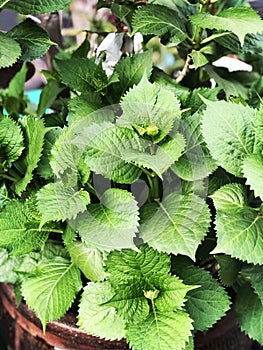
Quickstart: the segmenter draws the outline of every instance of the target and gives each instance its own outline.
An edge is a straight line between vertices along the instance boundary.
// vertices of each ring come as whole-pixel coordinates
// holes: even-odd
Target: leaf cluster
[[[262,291],[263,233],[263,140],[262,71],[261,67],[263,23],[258,14],[242,1],[223,1],[150,0],[145,1],[99,1],[98,7],[108,7],[122,26],[127,26],[129,33],[112,33],[104,39],[100,55],[88,55],[90,46],[87,38],[75,51],[59,51],[53,62],[54,69],[43,73],[47,79],[36,112],[30,111],[24,96],[27,62],[43,55],[52,44],[46,32],[30,19],[23,21],[7,33],[0,33],[0,68],[8,67],[19,59],[24,62],[5,90],[0,92],[0,282],[16,284],[26,302],[41,320],[44,330],[48,322],[57,320],[67,312],[77,297],[78,307],[78,326],[88,333],[109,340],[125,338],[133,350],[193,349],[195,331],[207,331],[231,308],[229,289],[237,292],[234,300],[239,326],[252,338],[263,344],[262,333],[263,295]],[[22,14],[40,14],[65,8],[69,0],[0,1],[0,8],[6,7]],[[212,64],[219,58],[231,52],[252,65],[253,71],[231,73]],[[172,49],[177,61],[184,63],[170,74],[155,65],[153,58],[157,50]],[[142,35],[142,52],[129,51],[125,45],[133,40],[139,31]],[[216,87],[211,89],[210,79],[214,80]],[[158,45],[149,50],[151,42]]]

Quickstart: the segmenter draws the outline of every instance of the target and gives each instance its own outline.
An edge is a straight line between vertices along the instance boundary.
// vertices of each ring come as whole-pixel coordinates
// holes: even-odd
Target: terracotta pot
[[[98,349],[105,350],[125,350],[129,348],[124,340],[111,342],[99,339],[88,335],[80,330],[76,325],[76,319],[73,313],[69,313],[58,322],[52,322],[47,325],[46,334],[43,334],[41,324],[39,320],[31,310],[23,303],[17,309],[15,305],[15,297],[11,285],[0,284],[0,324],[5,341],[8,345],[8,350],[92,350]],[[238,327],[235,318],[235,310],[230,310],[214,327],[206,332],[198,332],[195,336],[195,350],[242,350],[263,349],[246,336]],[[0,339],[0,350],[5,350],[2,346],[2,342]]]
[[[97,349],[106,350],[114,349],[125,350],[129,348],[124,340],[111,342],[99,339],[88,335],[76,327],[76,319],[74,315],[69,313],[59,321],[48,323],[46,333],[43,334],[41,324],[39,320],[31,310],[22,302],[18,308],[16,308],[14,292],[11,285],[0,284],[0,322],[4,339],[7,344],[9,350],[82,350],[93,350]],[[4,348],[0,347],[1,350]]]

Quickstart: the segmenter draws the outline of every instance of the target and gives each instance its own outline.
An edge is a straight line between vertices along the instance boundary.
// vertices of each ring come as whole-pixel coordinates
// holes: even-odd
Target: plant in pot
[[[243,0],[219,1],[152,0],[145,3],[140,1],[99,1],[98,7],[109,7],[116,19],[117,31],[102,42],[95,56],[88,57],[89,45],[87,38],[76,50],[60,50],[53,60],[53,70],[43,72],[48,82],[43,89],[37,110],[31,112],[23,93],[26,70],[25,63],[11,81],[7,89],[1,91],[0,143],[1,151],[0,186],[0,230],[1,282],[14,284],[18,301],[23,299],[39,318],[45,331],[47,323],[60,319],[73,304],[78,306],[78,326],[89,334],[112,341],[124,338],[133,350],[158,349],[194,349],[194,336],[197,331],[206,331],[222,318],[234,302],[238,324],[245,333],[262,344],[263,291],[261,286],[263,257],[262,173],[263,161],[262,64],[262,38],[263,24],[258,14]],[[0,65],[3,69],[20,59],[25,62],[43,54],[52,44],[46,32],[27,18],[7,33],[1,33]],[[70,1],[34,1],[24,4],[17,0],[1,1],[0,6],[23,14],[52,12],[64,8]],[[252,71],[231,72],[211,64],[229,53],[251,65]],[[169,72],[154,65],[152,59],[157,50],[172,53],[175,60]],[[143,34],[141,51],[134,54],[134,33]],[[45,113],[50,106],[52,113]]]

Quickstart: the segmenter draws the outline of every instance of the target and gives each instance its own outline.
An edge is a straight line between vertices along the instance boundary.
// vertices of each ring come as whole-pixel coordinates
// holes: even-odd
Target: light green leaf
[[[212,195],[210,197],[212,198],[217,210],[227,211],[240,209],[246,206],[247,199],[244,191],[244,187],[242,185],[235,183],[231,184],[228,184],[222,187]]]
[[[141,216],[140,237],[153,248],[158,250],[177,255],[178,253],[186,255],[190,257],[194,260],[196,250],[198,246],[204,238],[210,224],[210,215],[209,210],[204,200],[194,194],[184,195],[178,195],[177,193],[173,193],[168,196],[154,208],[153,205],[147,205],[146,204]]]
[[[144,74],[146,74],[146,76],[149,80],[151,74],[152,68],[152,53],[150,50],[145,52],[133,55],[134,56],[129,56],[119,61],[115,68],[115,72],[117,73],[119,78],[119,82],[115,83],[111,86],[111,90],[114,96],[120,96],[135,84],[139,84]]]
[[[77,166],[81,157],[83,150],[84,146],[74,142],[74,140],[78,131],[78,124],[76,129],[72,128],[64,129],[52,148],[51,152],[50,163],[52,169],[55,175],[65,183],[68,187],[72,186],[73,187],[77,185],[78,181],[78,171]],[[85,125],[79,125],[82,127],[82,131]]]
[[[3,283],[14,283],[17,281],[18,277],[16,272],[15,271],[18,265],[21,261],[21,257],[10,257],[6,249],[0,249],[0,282]]]
[[[160,145],[157,149],[156,154],[152,154],[145,152],[147,151],[142,152],[135,150],[127,150],[122,158],[127,162],[133,164],[139,167],[147,168],[153,170],[161,179],[163,173],[179,158],[183,151],[185,145],[185,141],[183,136],[178,133],[175,137]]]
[[[100,64],[96,64],[93,58],[92,59],[86,58],[72,58],[69,60],[55,60],[55,66],[61,76],[62,82],[71,88],[77,91],[85,93],[92,92],[99,92],[105,89],[109,85],[114,81],[109,80],[105,72]]]
[[[56,182],[54,183],[50,183],[44,186],[38,191],[37,195],[38,209],[42,216],[40,227],[42,227],[46,222],[51,221],[64,221],[67,219],[75,218],[77,214],[85,211],[87,206],[90,202],[90,197],[88,192],[84,190],[77,190],[72,187],[67,188],[60,182]]]
[[[217,241],[217,245],[213,252],[214,253],[224,253],[241,260],[256,264],[263,264],[263,239],[262,235],[263,225],[263,217],[258,213],[256,209],[246,205],[245,189],[240,185],[234,184],[230,184],[222,187],[211,196],[214,201],[215,206],[217,210],[216,221]]]
[[[102,281],[106,278],[106,274],[104,271],[104,264],[103,255],[98,249],[92,248],[87,247],[84,243],[78,242],[74,242],[66,247],[71,257],[73,263],[84,273],[85,277],[94,282]]]
[[[0,32],[0,68],[3,68],[8,67],[14,64],[18,59],[21,55],[21,48],[18,42],[4,34],[4,33]]]
[[[12,38],[17,41],[20,45],[22,50],[22,54],[21,59],[30,61],[42,56],[49,48],[53,44],[45,30],[43,30],[40,26],[30,19],[26,19],[26,20],[17,25],[13,29],[8,32],[8,36]]]
[[[119,252],[113,250],[109,255],[106,261],[106,269],[110,276],[110,282],[115,282],[117,286],[121,281],[127,280],[127,279],[132,276],[140,278],[149,277],[153,274],[158,273],[163,274],[167,274],[170,270],[170,258],[168,254],[164,253],[160,253],[150,247],[144,245],[139,247],[140,252],[135,251],[131,249],[124,249]]]
[[[98,124],[94,124],[85,129],[86,147],[85,156],[85,160],[90,169],[108,178],[117,182],[126,184],[134,182],[141,174],[141,169],[132,164],[128,163],[123,160],[125,154],[127,150],[134,150],[143,151],[144,148],[139,138],[134,131],[124,127],[116,126],[113,124],[108,123]]]
[[[90,204],[86,212],[78,216],[74,224],[82,239],[88,245],[104,250],[110,250],[126,248],[136,248],[133,241],[135,234],[138,230],[139,213],[137,203],[131,193],[125,190],[111,188],[104,192],[104,193],[100,199],[100,204]]]
[[[243,160],[247,155],[259,152],[263,146],[256,142],[253,128],[252,127],[252,121],[255,115],[256,111],[250,107],[239,104],[224,101],[214,102],[206,100],[207,108],[204,113],[203,120],[202,132],[211,154],[218,164],[229,172],[243,178],[242,169]]]
[[[219,265],[219,274],[220,280],[224,286],[230,286],[235,283],[235,282],[237,278],[238,274],[242,267],[242,262],[227,255],[218,255],[217,254],[216,259]]]
[[[114,308],[107,305],[107,301],[108,301],[114,296],[114,292],[110,286],[109,282],[95,283],[90,282],[85,288],[81,298],[79,310],[78,323],[79,327],[89,334],[99,337],[112,340],[116,339],[120,339],[124,337],[124,330],[125,324],[123,319],[119,316]]]
[[[158,273],[156,274],[152,274],[148,280],[151,286],[153,286],[155,290],[159,291],[158,295],[156,299],[154,299],[154,303],[157,308],[160,312],[164,312],[175,311],[176,309],[181,310],[187,300],[186,295],[190,290],[197,288],[197,286],[193,286],[185,285],[178,277],[167,274],[162,274]]]
[[[0,117],[0,151],[1,149],[0,156],[0,163],[4,163],[13,162],[19,158],[24,148],[23,136],[21,130],[20,126],[12,119],[6,116],[2,116],[4,117]]]
[[[0,210],[4,207],[6,203],[10,200],[7,188],[5,183],[2,183],[0,187]]]
[[[42,249],[48,237],[50,230],[46,229],[40,230],[39,227],[39,222],[35,220],[32,216],[32,214],[28,208],[26,203],[18,201],[9,201],[4,208],[0,213],[0,247],[6,248],[11,251],[13,255],[24,255],[30,252],[40,250]]]
[[[152,34],[162,37],[168,34],[169,42],[170,43],[177,45],[185,40],[187,36],[186,31],[184,27],[184,22],[180,21],[180,17],[179,17],[177,12],[167,7],[156,5],[146,5],[148,6],[141,7],[134,13],[132,24],[134,32],[139,32],[145,35]]]
[[[143,350],[148,349],[155,350],[174,349],[179,350],[184,349],[189,337],[191,336],[192,322],[187,313],[182,311],[162,313],[158,311],[156,312],[152,313],[144,320],[135,324],[128,324],[127,327],[126,336],[129,343],[133,350]]]
[[[8,8],[14,11],[25,15],[32,14],[47,13],[52,12],[63,9],[73,0],[31,0],[26,2],[23,0],[10,0],[7,4]]]
[[[244,176],[248,179],[246,183],[251,186],[255,193],[255,196],[260,196],[263,200],[263,176],[262,178],[263,170],[263,155],[261,154],[249,154],[244,160],[242,169],[243,169]]]
[[[175,163],[172,167],[172,170],[181,178],[188,181],[194,181],[205,178],[215,170],[216,164],[214,160],[211,156],[201,133],[200,121],[201,119],[201,114],[197,112],[195,114],[188,116],[181,121],[180,126],[180,131],[184,136],[186,140],[186,146],[184,151],[181,157]]]
[[[253,291],[249,284],[245,284],[238,291],[235,305],[236,313],[237,320],[239,324],[242,331],[243,331],[251,338],[258,341],[263,346],[263,335],[262,331],[263,327],[263,305],[259,298]]]
[[[27,186],[31,181],[33,177],[33,172],[37,165],[40,159],[44,142],[44,137],[47,130],[44,125],[44,121],[40,119],[36,119],[32,116],[28,116],[23,118],[20,122],[25,134],[26,143],[27,147],[26,148],[26,152],[23,160],[26,167],[26,171],[24,177],[15,183],[15,187],[16,193],[20,195],[24,191],[26,190]]]
[[[77,294],[82,287],[79,269],[66,259],[60,257],[56,257],[52,259],[43,259],[38,265],[33,275],[24,280],[22,286],[22,293],[28,306],[33,309],[42,322],[44,331],[48,322],[58,320],[69,309]]]
[[[224,288],[206,271],[198,267],[192,265],[192,263],[182,261],[178,260],[175,260],[175,273],[182,279],[184,284],[199,285],[199,288],[189,291],[187,295],[186,309],[190,316],[194,321],[194,329],[203,331],[209,328],[218,320],[225,315],[230,306],[230,300]]]
[[[190,55],[188,56],[192,57],[195,68],[195,69],[199,68],[203,66],[209,62],[208,58],[205,55],[205,54],[200,51],[202,50],[196,51],[198,50],[192,50]]]
[[[243,276],[250,281],[251,285],[255,292],[257,294],[263,304],[263,288],[262,284],[263,274],[263,266],[256,265],[258,266],[249,267],[242,269],[241,274]]]
[[[218,16],[212,15],[209,12],[197,14],[189,17],[194,25],[199,26],[203,28],[213,29],[226,31],[227,30],[236,34],[242,46],[243,45],[246,34],[251,33],[255,34],[263,31],[263,24],[258,13],[254,11],[251,7],[239,6],[227,9],[221,12]]]
[[[123,98],[121,102],[123,113],[118,120],[119,124],[132,127],[139,131],[139,134],[144,135],[153,136],[154,140],[156,143],[160,141],[170,132],[172,128],[180,120],[180,103],[172,91],[164,88],[155,83],[151,84],[144,75],[139,84],[128,91]]]
[[[106,304],[115,308],[120,316],[129,323],[136,323],[141,321],[145,319],[148,315],[150,310],[148,302],[144,294],[144,290],[146,285],[143,279],[130,277],[126,282],[127,283],[120,284],[114,288],[115,294]]]

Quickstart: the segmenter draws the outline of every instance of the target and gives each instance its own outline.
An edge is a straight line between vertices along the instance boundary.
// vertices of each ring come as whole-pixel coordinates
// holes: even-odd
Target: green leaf
[[[21,258],[19,257],[10,257],[6,249],[0,249],[0,282],[3,283],[13,283],[13,284],[17,281],[18,277],[16,272],[15,271],[17,267],[21,260]]]
[[[122,281],[127,279],[132,276],[140,278],[149,277],[153,274],[158,273],[163,274],[167,274],[170,270],[170,257],[165,253],[160,253],[150,247],[144,245],[139,247],[140,252],[135,251],[131,249],[124,249],[119,252],[113,250],[109,255],[106,261],[106,269],[110,276],[110,282],[116,282],[117,285]]]
[[[191,324],[192,320],[189,317],[187,313],[182,311],[162,313],[158,311],[150,314],[145,320],[138,323],[127,325],[126,337],[133,350],[143,350],[148,349],[155,350],[174,349],[179,350],[184,349],[187,342],[191,334],[192,325]]]
[[[263,325],[263,305],[259,298],[253,291],[249,284],[241,286],[238,291],[235,305],[236,313],[237,320],[240,326],[241,330],[245,332],[249,337],[257,341],[262,345],[263,343],[263,335],[262,331]]]
[[[205,178],[215,170],[216,164],[214,160],[211,156],[203,138],[201,131],[200,122],[201,118],[201,114],[197,112],[198,113],[188,116],[181,121],[180,126],[180,130],[186,139],[186,146],[184,151],[181,157],[175,163],[172,167],[172,170],[181,178],[187,181],[194,181]]]
[[[20,45],[22,50],[22,54],[21,59],[30,61],[42,56],[49,48],[53,44],[48,35],[46,31],[41,28],[40,26],[30,19],[26,19],[26,20],[17,25],[13,29],[8,32],[8,36],[12,38],[17,41]]]
[[[177,45],[185,40],[187,36],[186,31],[184,27],[184,23],[180,19],[177,12],[167,7],[156,5],[146,5],[148,6],[141,7],[134,13],[132,24],[134,32],[139,32],[145,35],[151,34],[160,36],[161,37],[168,35],[169,43]]]
[[[114,124],[106,123],[98,124],[94,124],[85,129],[85,141],[86,145],[85,160],[90,169],[110,179],[120,183],[126,183],[126,184],[134,182],[141,174],[141,169],[132,164],[125,162],[124,157],[128,150],[136,150],[141,151],[144,149],[138,137],[134,131],[124,127],[116,126]]]
[[[37,115],[40,116],[45,113],[46,109],[51,106],[56,99],[58,94],[65,88],[65,86],[61,84],[61,83],[54,79],[50,79],[47,83],[43,88],[41,92],[40,99],[37,110]]]
[[[256,209],[246,205],[245,187],[237,184],[229,184],[222,187],[211,196],[217,209],[216,222],[217,238],[218,236],[217,245],[213,252],[214,253],[224,253],[241,260],[256,264],[263,264],[263,239],[262,235],[263,223],[263,217],[258,213]]]
[[[102,113],[102,107],[103,107],[100,95],[97,93],[90,93],[88,94],[83,94],[70,99],[68,106],[69,112],[67,118],[69,124],[74,123],[83,118],[85,118],[85,122],[89,125],[93,122],[99,123],[103,121],[113,121],[114,117],[113,115],[110,119],[111,113]]]
[[[71,257],[73,263],[84,273],[85,277],[91,281],[96,282],[104,280],[106,277],[104,270],[104,265],[103,254],[97,249],[88,247],[84,244],[80,242],[75,242],[67,246],[67,250],[68,250]]]
[[[72,58],[69,60],[56,60],[55,66],[61,76],[62,81],[64,84],[77,91],[85,93],[90,92],[99,92],[105,89],[109,85],[114,81],[109,80],[105,72],[100,64],[96,64],[93,58],[92,59],[86,58]]]
[[[133,241],[135,234],[138,230],[139,213],[137,203],[131,193],[125,190],[110,188],[104,192],[100,200],[100,204],[90,204],[86,212],[78,216],[75,223],[78,232],[84,242],[94,247],[104,250],[110,250],[126,248],[136,248]]]
[[[0,187],[0,211],[10,199],[8,193],[7,187],[6,187],[5,183],[2,183]]]
[[[204,113],[203,118],[203,130],[202,132],[211,154],[218,164],[224,168],[230,173],[243,178],[242,169],[243,160],[247,155],[259,152],[263,146],[256,142],[253,128],[251,123],[255,115],[256,111],[248,106],[224,101],[214,102],[206,100],[207,108]],[[216,119],[215,116],[215,110],[216,112]]]
[[[249,267],[242,269],[241,274],[243,276],[250,281],[252,287],[260,299],[263,304],[263,291],[262,284],[263,270],[263,266],[256,265],[258,266]]]
[[[175,261],[175,273],[182,279],[184,284],[199,285],[199,288],[189,291],[187,295],[186,310],[194,321],[194,329],[203,331],[209,328],[218,320],[225,315],[230,306],[230,300],[224,288],[206,271],[198,267],[192,265],[192,261],[191,263],[183,261],[179,259]]]
[[[50,183],[42,187],[37,193],[38,209],[42,216],[40,227],[42,227],[46,222],[51,221],[64,221],[67,219],[75,218],[77,214],[85,211],[87,206],[90,202],[90,197],[88,192],[84,190],[77,190],[71,187],[67,188],[60,182],[56,182],[54,183]]]
[[[251,186],[255,193],[255,196],[260,196],[263,200],[263,180],[262,176],[263,172],[263,155],[261,154],[249,154],[244,160],[242,169],[243,169],[244,176],[248,179],[246,183]]]
[[[40,119],[36,119],[32,116],[28,116],[23,118],[20,122],[25,134],[26,146],[27,144],[25,155],[23,159],[24,164],[26,167],[26,171],[24,177],[15,183],[15,187],[16,193],[20,195],[24,191],[26,190],[27,186],[31,181],[33,177],[33,172],[37,166],[40,159],[44,142],[44,137],[47,130],[44,125],[44,121]]]
[[[212,15],[209,12],[196,14],[197,15],[189,16],[193,24],[202,28],[221,30],[225,31],[227,30],[236,34],[242,46],[243,45],[246,34],[251,33],[255,34],[263,31],[263,24],[258,13],[254,11],[251,7],[239,6],[235,6],[237,7],[230,8],[220,12],[218,16]]]
[[[114,288],[115,294],[106,304],[115,308],[120,316],[129,323],[136,323],[141,321],[145,319],[148,315],[150,310],[147,299],[144,294],[145,283],[142,279],[138,278],[132,278],[127,279],[126,283],[120,284]]]
[[[8,67],[14,64],[18,59],[21,55],[21,48],[18,42],[11,38],[7,36],[8,35],[1,32],[0,33],[0,68],[3,68]]]
[[[22,99],[23,97],[24,90],[24,86],[26,79],[26,71],[27,73],[26,63],[24,62],[21,69],[17,72],[10,82],[8,88],[8,96],[14,97],[18,99]]]
[[[50,179],[54,178],[54,174],[50,164],[51,152],[52,149],[55,143],[59,136],[62,132],[62,128],[52,128],[52,129],[48,131],[45,135],[42,155],[37,167],[37,172],[45,179]]]
[[[125,324],[123,319],[119,316],[114,308],[107,305],[107,301],[108,301],[114,296],[114,292],[110,286],[109,282],[95,283],[90,282],[84,289],[81,299],[79,309],[78,323],[79,327],[89,334],[103,338],[112,340],[116,339],[120,339],[124,337],[124,328]]]
[[[208,58],[206,57],[204,53],[202,53],[201,50],[197,51],[197,50],[192,50],[190,55],[188,56],[192,57],[194,66],[195,66],[195,69],[199,68],[205,65],[209,62]]]
[[[2,116],[4,117],[0,117],[0,151],[1,149],[0,158],[0,163],[4,163],[13,162],[19,158],[24,148],[23,136],[20,127],[14,120],[6,116]]]
[[[160,145],[157,149],[156,154],[152,154],[145,152],[147,151],[142,152],[137,150],[130,150],[126,151],[123,157],[124,160],[129,163],[134,164],[139,167],[147,168],[153,170],[161,179],[163,173],[178,159],[184,150],[185,142],[184,138],[181,134],[177,133],[174,138],[172,138],[166,142]]]
[[[111,89],[113,96],[122,96],[127,90],[140,82],[144,74],[146,74],[146,76],[149,80],[151,74],[152,68],[152,51],[147,51],[142,53],[136,54],[132,56],[129,56],[119,61],[115,68],[115,72],[117,73],[119,78],[119,82],[112,84]]]
[[[43,328],[45,331],[47,322],[58,320],[69,309],[73,302],[75,297],[82,287],[79,269],[66,259],[60,257],[56,257],[52,259],[44,259],[40,261],[33,275],[23,281],[22,288],[22,293],[28,306],[33,309],[42,322]]]
[[[248,99],[248,90],[244,85],[242,82],[240,82],[233,77],[229,71],[227,77],[224,77],[223,72],[224,74],[225,70],[218,68],[215,67],[207,64],[204,68],[205,70],[209,75],[211,79],[214,79],[218,86],[219,87],[223,89],[225,93],[227,98],[228,98],[232,96],[237,97],[241,97],[246,100]]]
[[[147,80],[145,74],[144,76],[138,85],[129,90],[122,99],[121,105],[123,112],[122,116],[118,119],[118,123],[127,126],[133,127],[138,129],[143,128],[143,132],[139,132],[141,135],[145,134],[151,136],[150,130],[156,127],[156,131],[154,135],[155,142],[159,142],[169,133],[176,122],[178,123],[180,116],[180,103],[172,91],[164,88],[156,84],[152,84]]]
[[[178,253],[186,255],[190,257],[194,260],[196,250],[198,246],[204,238],[209,227],[210,223],[210,215],[209,210],[203,199],[193,194],[185,195],[178,195],[177,193],[173,193],[168,196],[154,208],[152,204],[145,205],[141,216],[140,237],[153,248],[158,250],[177,255]]]
[[[71,57],[74,58],[87,57],[90,50],[90,43],[87,38],[87,35],[86,37],[78,48],[73,52]]]
[[[221,283],[226,286],[230,286],[235,283],[235,282],[237,278],[238,274],[242,267],[242,262],[230,257],[231,256],[225,255],[219,255],[215,257],[219,265],[219,274]]]
[[[27,15],[30,14],[36,14],[53,12],[55,11],[64,9],[71,1],[72,0],[31,0],[28,2],[24,2],[24,0],[9,0],[6,6],[7,7],[12,10],[21,14]]]
[[[30,252],[35,251],[42,249],[48,237],[50,230],[45,229],[41,230],[39,228],[39,222],[34,219],[26,203],[18,201],[9,201],[4,208],[0,213],[0,225],[1,229],[0,242],[0,247],[6,248],[11,251],[13,255],[24,255]]]
[[[78,184],[78,171],[77,166],[80,160],[83,150],[84,146],[79,143],[74,141],[76,138],[77,133],[79,129],[83,131],[84,124],[77,124],[76,129],[72,128],[64,129],[52,148],[51,152],[50,163],[52,169],[57,178],[62,180],[66,187],[75,186]]]
[[[175,311],[176,309],[181,310],[187,300],[186,295],[190,290],[197,288],[196,286],[190,286],[183,284],[181,280],[178,277],[167,274],[162,274],[158,273],[156,274],[152,274],[148,280],[151,286],[153,286],[155,290],[160,291],[157,297],[154,301],[155,305],[160,312],[164,312]]]

